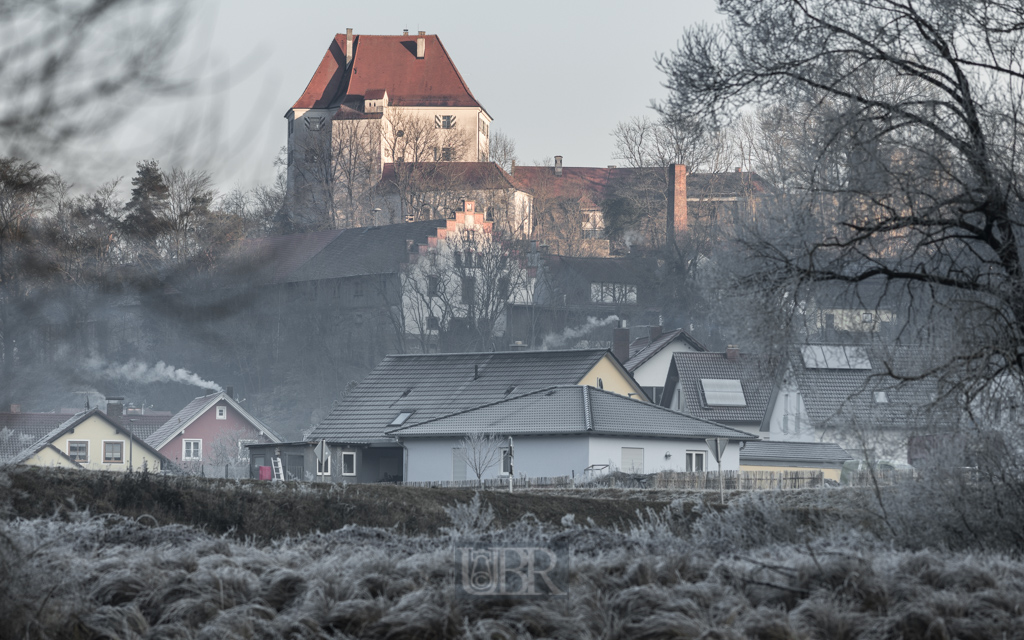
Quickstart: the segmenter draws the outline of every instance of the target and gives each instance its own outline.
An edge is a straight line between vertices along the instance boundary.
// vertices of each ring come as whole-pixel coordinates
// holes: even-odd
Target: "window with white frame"
[[[183,447],[182,460],[202,460],[202,440],[198,439],[188,439],[183,441]]]
[[[325,476],[329,476],[331,473],[331,460],[330,456],[326,456],[323,460],[317,459],[317,472],[316,470],[317,475]],[[353,470],[354,468],[354,454],[348,454],[353,456]]]
[[[72,440],[68,442],[68,456],[75,462],[89,462],[89,442],[84,440]]]
[[[227,407],[224,405],[219,405],[216,409],[216,420],[226,420],[227,414]]]
[[[621,465],[620,470],[629,473],[638,473],[642,474],[644,471],[644,448],[639,448],[621,447]]]
[[[455,127],[456,119],[456,115],[435,115],[435,127],[439,129],[451,129]]]
[[[342,470],[342,476],[356,476],[356,452],[341,452]]]
[[[685,455],[686,465],[686,471],[691,472],[702,472],[706,470],[706,452],[702,451],[687,451]]]
[[[103,441],[103,462],[106,464],[116,464],[124,462],[124,441]]]

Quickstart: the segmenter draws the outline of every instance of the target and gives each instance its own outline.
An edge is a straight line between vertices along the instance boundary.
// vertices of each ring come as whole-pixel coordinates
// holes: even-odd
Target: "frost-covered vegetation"
[[[157,519],[61,508],[44,517],[15,517],[23,473],[0,474],[0,616],[3,638],[277,638],[365,637],[380,638],[636,638],[687,637],[728,638],[1021,637],[1024,626],[1024,569],[1015,535],[995,517],[986,525],[987,535],[970,540],[957,532],[953,508],[991,509],[987,486],[963,484],[957,501],[939,502],[918,484],[883,491],[831,489],[735,494],[724,509],[702,495],[679,493],[667,506],[644,507],[636,492],[603,504],[625,503],[634,509],[633,517],[608,526],[569,510],[560,519],[524,515],[512,520],[500,493],[466,493],[441,508],[445,522],[429,533],[350,524],[338,529],[262,540]],[[539,547],[553,551],[566,563],[565,596],[472,597],[461,588],[461,547]],[[377,510],[401,510],[433,491],[406,488]],[[535,493],[536,501],[593,509],[586,499]],[[300,501],[309,487],[276,488]],[[961,520],[978,514],[960,511]],[[209,483],[225,491],[228,483]]]

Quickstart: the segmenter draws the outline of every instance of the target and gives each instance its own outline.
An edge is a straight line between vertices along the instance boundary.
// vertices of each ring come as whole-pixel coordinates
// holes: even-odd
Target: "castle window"
[[[455,128],[456,116],[452,115],[439,115],[435,117],[435,127],[441,129],[450,129]]]

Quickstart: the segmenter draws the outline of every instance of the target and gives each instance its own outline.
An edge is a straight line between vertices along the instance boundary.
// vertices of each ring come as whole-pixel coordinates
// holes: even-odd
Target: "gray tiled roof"
[[[927,363],[922,351],[912,347],[882,347],[870,346],[865,348],[872,369],[831,369],[806,367],[799,348],[791,350],[790,369],[803,401],[809,421],[816,427],[838,426],[854,420],[874,428],[905,428],[921,412],[931,408],[939,385],[933,376],[903,383],[889,374],[890,370],[898,376],[919,376],[927,370]],[[887,402],[876,402],[874,396],[875,391],[885,391]]]
[[[575,385],[609,352],[605,349],[586,350],[396,355],[388,355],[313,431],[310,440],[326,439],[331,442],[359,443],[392,442],[385,432],[393,428],[390,423],[403,411],[413,411],[406,426],[557,385]]]
[[[838,445],[833,443],[812,442],[758,441],[748,441],[740,451],[740,458],[741,464],[754,462],[769,462],[807,464],[811,463],[834,464],[840,464],[854,458]]]
[[[664,334],[652,342],[647,338],[639,338],[630,343],[630,358],[624,365],[628,372],[633,372],[677,339],[683,340],[697,351],[707,351],[706,347],[682,329],[677,329]]]
[[[185,425],[208,407],[221,393],[220,392],[199,397],[194,399],[177,413],[166,421],[161,427],[152,432],[146,440],[151,446],[158,447],[175,431]]]
[[[675,352],[670,370],[669,379],[676,372],[682,389],[684,403],[681,409],[687,413],[703,419],[726,424],[760,424],[766,414],[773,390],[773,378],[766,362],[761,358],[748,354],[741,354],[734,359],[729,359],[724,352]],[[720,379],[739,380],[743,391],[746,406],[709,407],[705,404],[700,379]],[[666,388],[664,403],[669,402],[673,393]]]
[[[748,440],[754,437],[740,431],[699,419],[645,402],[590,387],[571,385],[560,385],[486,405],[390,432],[397,437],[461,436],[473,432],[501,435],[548,435],[571,434],[614,435],[637,437],[694,438],[724,437],[736,440]]]
[[[240,265],[246,270],[246,277],[251,282],[274,284],[397,272],[399,265],[408,258],[408,240],[425,245],[429,236],[436,235],[436,229],[447,225],[445,220],[429,220],[418,222],[284,235],[257,239],[243,243],[238,252],[237,260],[225,269]]]
[[[8,461],[14,458],[24,450],[37,442],[51,431],[70,418],[72,415],[56,413],[6,413],[0,413],[0,462]]]

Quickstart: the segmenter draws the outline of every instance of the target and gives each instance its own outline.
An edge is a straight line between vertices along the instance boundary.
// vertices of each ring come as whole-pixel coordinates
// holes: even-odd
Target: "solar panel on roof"
[[[746,407],[746,402],[740,381],[732,379],[705,379],[700,380],[706,403],[709,407]]]

